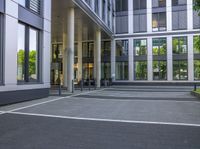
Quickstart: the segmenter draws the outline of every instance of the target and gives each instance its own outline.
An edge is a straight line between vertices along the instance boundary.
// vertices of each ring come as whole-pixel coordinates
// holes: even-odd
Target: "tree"
[[[200,0],[194,0],[194,11],[195,9],[198,13],[200,17]]]

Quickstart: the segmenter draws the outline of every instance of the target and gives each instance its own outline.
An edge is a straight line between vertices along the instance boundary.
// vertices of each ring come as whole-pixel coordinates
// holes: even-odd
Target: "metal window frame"
[[[0,37],[0,85],[3,85],[4,83],[4,55],[3,57],[4,53],[4,34],[5,36],[4,31],[4,19],[3,14],[0,13],[0,34],[1,32]]]
[[[25,64],[24,80],[22,81],[18,81],[18,85],[29,84],[41,84],[42,82],[42,43],[41,38],[42,40],[42,35],[41,30],[40,30],[36,28],[21,22],[18,23],[22,25],[25,27],[25,51],[24,66]],[[38,59],[37,66],[37,80],[33,81],[30,81],[29,76],[29,49],[30,51],[29,46],[30,44],[29,43],[30,35],[29,37],[30,33],[30,29],[34,29],[33,30],[37,31],[37,41],[36,39],[37,45],[37,61]]]

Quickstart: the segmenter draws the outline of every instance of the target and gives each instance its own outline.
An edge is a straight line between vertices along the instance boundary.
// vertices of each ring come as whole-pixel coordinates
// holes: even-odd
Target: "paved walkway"
[[[65,97],[51,97],[44,99],[21,103],[9,106],[0,107],[0,148],[7,149],[30,149],[35,148],[40,149],[90,149],[164,149],[200,149],[200,100],[190,95],[191,87],[156,86],[112,86],[114,87],[99,90],[79,92]]]

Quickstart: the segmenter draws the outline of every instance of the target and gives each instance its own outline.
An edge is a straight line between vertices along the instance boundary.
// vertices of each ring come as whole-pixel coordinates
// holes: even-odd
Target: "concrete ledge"
[[[191,91],[191,95],[196,96],[194,97],[200,98],[200,94],[194,91]]]
[[[199,82],[147,82],[149,81],[143,82],[136,82],[138,81],[134,82],[132,82],[126,81],[128,82],[124,81],[115,81],[114,80],[113,85],[134,85],[141,86],[139,85],[144,86],[194,86],[194,84],[199,84]]]
[[[26,101],[37,99],[44,98],[49,96],[49,89],[47,88],[43,88],[45,89],[38,89],[24,90],[14,91],[0,92],[0,106],[10,104]]]

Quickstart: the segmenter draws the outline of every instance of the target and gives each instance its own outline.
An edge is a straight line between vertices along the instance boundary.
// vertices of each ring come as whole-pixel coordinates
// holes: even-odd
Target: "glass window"
[[[116,56],[128,56],[128,40],[121,40],[119,41],[120,40],[116,41]]]
[[[17,80],[20,82],[35,82],[39,81],[39,58],[39,54],[38,50],[39,46],[38,42],[39,40],[39,31],[30,27],[25,25],[19,24],[18,27],[18,43],[17,62]]]
[[[135,61],[135,80],[147,80],[147,61]]]
[[[116,80],[128,80],[128,62],[116,62]]]
[[[3,82],[3,17],[0,12],[0,86]]]
[[[166,38],[156,38],[154,39],[153,40],[153,55],[166,55],[167,53],[167,49]]]
[[[166,29],[166,12],[161,12],[157,13],[153,13],[152,18],[152,25],[153,31],[165,31]]]
[[[146,9],[146,0],[134,0],[133,2],[134,10],[145,9]]]
[[[153,79],[156,80],[167,80],[167,62],[165,61],[153,61]]]
[[[104,79],[109,80],[107,79],[111,78],[111,66],[110,62],[104,62],[102,63],[101,64],[101,78]]]
[[[146,55],[147,55],[147,40],[145,39],[137,39],[135,40],[134,41],[134,46],[135,52],[135,56]]]
[[[99,14],[99,0],[95,0],[95,10],[96,14],[100,15]]]
[[[89,79],[91,79],[89,80],[94,79],[94,75],[93,70],[94,72],[93,67],[94,69],[94,64],[92,63],[83,63],[83,72],[82,76],[83,74],[83,79],[86,79],[84,80]]]
[[[41,8],[41,1],[39,0],[20,0],[18,1],[21,6],[29,8],[29,9],[38,14],[40,14]]]
[[[18,44],[17,59],[17,80],[20,81],[24,81],[25,77],[24,79],[25,75],[25,26],[20,24],[18,26]]]
[[[173,54],[183,54],[187,53],[187,37],[174,37],[173,40]]]
[[[87,42],[83,43],[83,50],[82,48],[83,52],[82,54],[83,58],[93,58],[94,54],[94,44],[91,42]]]
[[[187,80],[188,78],[188,65],[187,60],[174,60],[173,63],[173,79],[176,80]]]
[[[194,80],[200,80],[200,60],[194,60]]]
[[[128,11],[128,0],[116,0],[116,12],[127,11]]]
[[[38,69],[38,41],[37,43],[38,37],[38,31],[30,28],[29,33],[29,81],[34,81],[38,79],[38,71],[37,73]]]
[[[200,35],[196,36],[194,36],[194,53],[196,54],[200,54]]]
[[[111,42],[109,41],[103,41],[101,47],[101,56],[104,57],[110,58],[111,54]]]
[[[105,22],[105,16],[106,14],[105,15],[106,11],[105,13],[106,8],[106,4],[105,0],[102,0],[102,18]]]
[[[182,30],[187,29],[187,11],[185,10],[181,10],[179,11],[173,11],[172,14],[172,29],[175,30]]]
[[[166,5],[166,0],[152,0],[152,7],[165,7]]]
[[[183,5],[187,4],[187,0],[172,0],[172,5],[175,6],[179,5]]]

